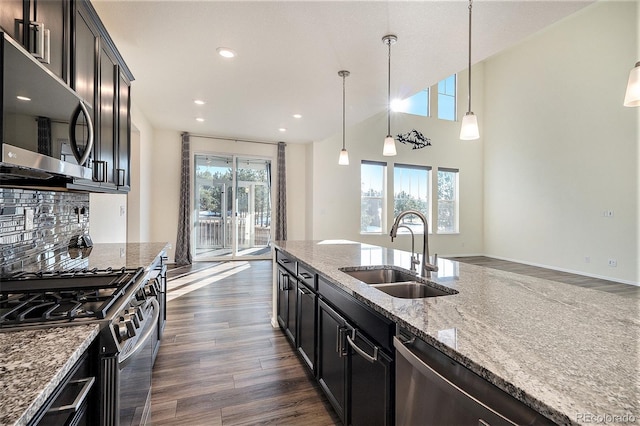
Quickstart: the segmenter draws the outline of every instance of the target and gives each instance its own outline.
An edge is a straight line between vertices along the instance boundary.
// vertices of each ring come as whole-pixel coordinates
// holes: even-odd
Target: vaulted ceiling
[[[463,0],[437,1],[135,1],[92,0],[94,6],[136,79],[132,86],[133,101],[155,127],[207,135],[246,139],[303,143],[322,139],[340,131],[342,122],[342,80],[337,71],[345,69],[352,73],[346,80],[347,125],[359,122],[385,109],[387,96],[387,48],[381,37],[390,33],[397,35],[398,41],[391,49],[392,60],[391,83],[392,98],[409,96],[452,74],[468,68],[468,2]],[[472,62],[476,63],[515,45],[527,37],[586,6],[591,1],[504,1],[478,0],[473,3]],[[217,47],[229,47],[238,54],[234,59],[221,58],[216,52]],[[205,106],[194,105],[195,98],[206,101]]]

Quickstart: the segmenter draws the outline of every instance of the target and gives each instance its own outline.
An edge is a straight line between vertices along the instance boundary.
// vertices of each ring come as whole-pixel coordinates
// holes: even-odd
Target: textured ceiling
[[[384,110],[387,96],[387,47],[380,41],[386,33],[397,34],[398,41],[392,48],[392,98],[409,96],[467,67],[468,31],[468,2],[459,0],[438,1],[132,1],[92,0],[94,6],[136,78],[132,87],[132,99],[155,127],[208,135],[245,139],[302,143],[323,139],[342,130],[342,80],[336,73],[343,68],[352,72],[346,80],[347,125],[354,124]],[[528,36],[587,5],[589,1],[475,1],[473,8],[473,64],[516,44]],[[234,49],[239,56],[231,60],[219,57],[215,51],[220,45]],[[207,105],[195,106],[193,99],[205,99]],[[292,118],[293,113],[303,114],[301,119]],[[205,118],[203,123],[196,122],[195,117]]]

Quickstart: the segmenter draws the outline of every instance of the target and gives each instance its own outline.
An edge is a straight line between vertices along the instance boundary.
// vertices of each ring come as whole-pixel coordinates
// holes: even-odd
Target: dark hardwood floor
[[[309,377],[305,368],[280,330],[272,327],[270,323],[272,300],[272,261],[197,263],[191,267],[171,269],[169,273],[167,317],[166,329],[153,372],[152,409],[151,424],[158,425],[246,425],[262,424],[285,425],[334,425],[338,422],[324,395]]]
[[[626,284],[564,272],[508,261],[482,256],[470,256],[466,257],[449,257],[449,259],[458,261],[520,274],[569,284],[615,294],[626,297],[640,298],[640,286]]]

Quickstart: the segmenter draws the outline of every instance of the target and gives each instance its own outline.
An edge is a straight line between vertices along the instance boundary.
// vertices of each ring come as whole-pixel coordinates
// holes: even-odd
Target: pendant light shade
[[[479,132],[477,119],[476,115],[472,112],[467,112],[463,118],[461,127],[460,136],[460,140],[474,140],[479,139]]]
[[[640,62],[637,62],[634,68],[630,72],[624,102],[624,106],[631,107],[640,106]]]
[[[468,68],[468,110],[463,118],[461,127],[460,136],[460,140],[475,140],[480,138],[477,117],[471,110],[471,37],[472,15],[472,0],[469,0],[469,4],[468,8],[469,12],[469,21]]]
[[[390,90],[391,56],[391,45],[396,43],[397,39],[396,35],[389,34],[382,38],[383,43],[388,46],[388,89],[387,112],[387,135],[384,140],[383,151],[383,156],[393,156],[397,155],[395,144],[395,140],[391,134],[390,127],[390,114],[391,110],[390,99]]]
[[[349,165],[349,159],[348,152],[345,146],[345,78],[350,75],[350,71],[342,70],[337,73],[343,80],[343,86],[342,109],[342,148],[340,152],[338,164],[341,165]]]

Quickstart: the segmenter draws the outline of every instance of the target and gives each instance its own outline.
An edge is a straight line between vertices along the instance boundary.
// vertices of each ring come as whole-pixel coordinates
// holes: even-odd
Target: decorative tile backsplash
[[[66,250],[72,237],[87,233],[89,229],[89,193],[61,192],[4,188],[0,188],[0,248],[2,256],[0,266],[0,275],[7,275],[21,270],[26,266],[36,263],[51,264],[56,261],[55,253],[61,250]]]

